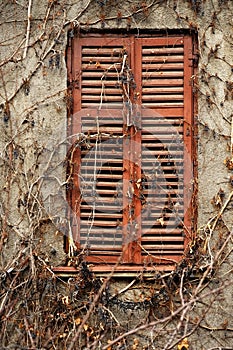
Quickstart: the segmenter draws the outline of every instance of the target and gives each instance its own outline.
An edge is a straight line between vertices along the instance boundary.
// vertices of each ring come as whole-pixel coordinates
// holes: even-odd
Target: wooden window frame
[[[85,258],[93,272],[107,272],[114,271],[121,275],[129,275],[136,272],[160,270],[165,271],[170,271],[174,269],[176,264],[182,260],[188,250],[189,243],[192,239],[195,225],[193,218],[194,214],[193,196],[194,198],[193,179],[193,165],[195,152],[194,133],[194,101],[192,88],[194,71],[194,55],[195,51],[194,46],[195,42],[192,35],[186,34],[171,35],[165,36],[149,35],[136,36],[132,34],[123,35],[101,34],[79,34],[70,40],[67,52],[68,81],[70,94],[73,100],[72,108],[69,112],[68,121],[68,132],[69,136],[82,132],[82,126],[80,121],[74,116],[79,114],[81,107],[80,103],[82,102],[80,83],[81,73],[81,52],[80,47],[89,45],[94,42],[98,41],[100,46],[104,44],[105,40],[113,40],[114,44],[121,43],[125,41],[130,47],[132,58],[135,54],[135,50],[139,56],[142,45],[150,47],[156,41],[156,45],[171,45],[179,40],[183,45],[183,57],[184,55],[183,67],[184,76],[183,91],[184,96],[182,109],[177,108],[178,116],[182,110],[183,118],[183,127],[184,155],[183,159],[184,165],[184,180],[183,184],[184,188],[183,196],[185,212],[183,223],[185,233],[183,255],[170,261],[158,258],[153,260],[153,263],[145,264],[145,261],[140,260],[140,253],[137,243],[131,242],[124,251],[124,256],[109,261],[102,264],[95,260],[94,256],[90,258]],[[74,190],[68,191],[67,196],[68,202],[72,208],[77,205],[75,198],[81,195],[78,182],[78,177],[74,176],[73,180]],[[134,99],[136,105],[142,106],[142,98],[139,89],[135,89],[134,96],[129,96]],[[70,273],[75,272],[75,267],[55,267],[55,272],[61,272]],[[142,71],[139,61],[131,59],[131,67],[134,72]],[[73,237],[74,241],[79,242],[76,223],[72,227]],[[142,74],[136,74],[135,77],[136,86],[142,86]],[[136,146],[140,136],[140,132],[135,133],[132,129],[131,134]],[[166,114],[170,107],[161,107],[156,109],[157,112]],[[137,172],[133,162],[128,162],[126,166],[134,168],[129,171]],[[77,174],[79,173],[79,164],[75,163],[72,171]],[[137,204],[135,216],[140,218],[140,213],[141,207]],[[76,142],[75,135],[72,139],[74,146]],[[68,214],[72,220],[72,209]],[[134,193],[135,199],[139,193]],[[137,191],[137,186],[134,186],[135,190]],[[79,243],[76,247],[80,248]],[[122,220],[126,220],[125,216]],[[173,114],[175,110],[173,107]],[[123,232],[124,235],[128,234]]]

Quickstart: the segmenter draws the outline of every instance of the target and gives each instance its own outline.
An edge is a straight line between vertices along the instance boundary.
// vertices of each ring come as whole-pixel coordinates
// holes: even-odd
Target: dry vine
[[[0,35],[0,78],[1,82],[0,101],[2,137],[0,158],[1,164],[1,237],[0,241],[1,263],[0,317],[1,324],[0,349],[69,349],[100,349],[104,350],[123,349],[176,349],[180,350],[195,349],[232,349],[233,331],[231,309],[227,310],[224,299],[232,288],[232,252],[233,240],[231,222],[226,216],[232,208],[232,179],[233,125],[228,106],[232,98],[232,83],[219,72],[208,70],[213,62],[219,62],[232,72],[232,63],[222,51],[217,42],[212,46],[210,37],[217,31],[226,45],[232,46],[232,35],[224,29],[222,15],[232,12],[232,2],[227,0],[213,0],[207,1],[181,0],[127,1],[121,6],[112,0],[95,1],[69,2],[55,0],[43,1],[40,14],[36,17],[37,6],[34,0],[12,0],[3,2],[0,6],[1,14],[0,25],[4,34]],[[103,29],[119,27],[129,31],[132,27],[139,32],[156,11],[169,12],[179,28],[194,29],[199,32],[199,44],[200,64],[198,78],[193,78],[193,88],[205,112],[199,118],[199,132],[208,147],[209,140],[229,141],[230,158],[223,154],[226,167],[224,190],[216,188],[211,217],[198,231],[190,245],[189,253],[172,273],[160,273],[155,270],[150,280],[146,280],[141,272],[121,288],[112,289],[112,283],[118,284],[110,273],[106,278],[97,278],[90,270],[87,264],[79,261],[78,257],[66,258],[77,267],[76,277],[62,278],[53,273],[51,259],[56,258],[57,248],[53,243],[49,250],[43,249],[43,232],[52,232],[52,222],[58,222],[61,218],[51,218],[46,213],[40,191],[46,179],[38,173],[40,157],[46,149],[46,140],[40,141],[40,136],[49,128],[43,117],[44,108],[50,116],[50,105],[57,118],[65,108],[72,108],[72,98],[65,86],[57,86],[36,96],[36,86],[43,77],[48,81],[59,77],[64,69],[64,54],[66,35],[69,30],[69,36],[82,29],[88,31],[91,27]],[[49,170],[60,146],[53,140],[56,146],[45,164],[44,173],[49,176]],[[90,142],[85,135],[76,135],[77,147]],[[220,82],[224,92],[224,99],[212,83]],[[220,123],[215,122],[203,115],[219,115]],[[69,177],[59,184],[62,190],[69,185]],[[127,86],[122,86],[123,100],[128,98]],[[124,74],[125,57],[119,75]],[[101,134],[90,136],[97,141]],[[211,17],[205,17],[205,11],[211,12]],[[72,243],[70,253],[74,253],[75,247]],[[53,173],[53,180],[60,181]],[[211,311],[216,306],[220,311]],[[143,291],[139,296],[135,291]],[[213,312],[220,318],[215,319]],[[65,139],[68,144],[72,141]]]

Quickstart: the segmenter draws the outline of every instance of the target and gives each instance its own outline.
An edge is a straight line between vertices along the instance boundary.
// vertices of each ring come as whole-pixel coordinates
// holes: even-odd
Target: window
[[[114,35],[80,34],[74,38],[68,52],[69,77],[73,98],[73,109],[70,121],[70,135],[72,135],[72,145],[69,155],[70,159],[68,173],[70,181],[68,200],[71,208],[70,219],[74,242],[86,261],[92,263],[95,270],[109,271],[116,263],[118,268],[125,271],[156,268],[161,269],[169,269],[182,259],[186,248],[192,234],[192,155],[193,151],[192,104],[192,77],[193,73],[192,58],[192,39],[189,35],[149,37]]]

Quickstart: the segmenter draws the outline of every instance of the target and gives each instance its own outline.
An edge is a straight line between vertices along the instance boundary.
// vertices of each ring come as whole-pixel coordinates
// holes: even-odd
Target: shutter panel
[[[74,92],[75,106],[73,128],[73,134],[82,133],[84,140],[74,153],[74,163],[79,164],[76,176],[77,189],[73,191],[72,207],[77,219],[77,223],[75,237],[80,249],[85,249],[88,255],[85,259],[90,262],[103,263],[116,263],[122,253],[124,230],[124,224],[127,219],[127,210],[122,211],[125,206],[124,202],[123,193],[127,191],[124,179],[128,178],[128,160],[124,158],[123,153],[127,148],[127,141],[123,136],[125,119],[122,111],[123,107],[122,90],[120,86],[122,77],[121,72],[122,63],[124,54],[129,52],[130,42],[128,38],[79,38],[75,43],[74,51],[75,79],[78,85]]]
[[[184,135],[184,121],[187,116],[184,115],[184,101],[186,97],[184,91],[184,78],[189,81],[192,72],[185,72],[184,43],[184,37],[167,37],[165,38],[145,38],[137,39],[136,48],[137,69],[143,73],[140,79],[137,75],[137,85],[142,87],[138,103],[142,103],[141,116],[142,182],[142,232],[141,240],[142,252],[142,261],[161,263],[179,261],[184,254],[185,238],[186,233],[184,222],[188,201],[184,204],[184,158],[185,154]],[[190,123],[191,113],[188,117]],[[191,172],[191,168],[187,170]]]

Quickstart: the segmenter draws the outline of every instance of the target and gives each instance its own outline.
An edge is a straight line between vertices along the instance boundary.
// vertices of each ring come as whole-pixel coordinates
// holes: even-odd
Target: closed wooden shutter
[[[187,222],[185,217],[189,215],[189,201],[184,202],[184,192],[190,192],[192,171],[191,152],[191,131],[187,136],[187,126],[190,130],[192,117],[191,112],[192,99],[191,92],[191,63],[189,59],[192,49],[191,39],[187,37],[168,37],[164,38],[143,38],[137,39],[136,50],[138,54],[136,66],[138,71],[141,71],[141,76],[136,76],[136,85],[142,88],[137,102],[143,106],[141,117],[141,126],[142,164],[141,168],[146,175],[147,186],[141,191],[146,198],[142,207],[142,229],[141,240],[143,261],[147,260],[161,263],[175,261],[179,261],[183,256],[187,238],[191,231],[190,224],[190,217]],[[185,188],[184,178],[189,172],[189,181]],[[191,106],[188,113],[183,107],[187,103]],[[185,158],[188,169],[183,168]]]
[[[74,239],[79,250],[83,252],[86,260],[96,264],[96,269],[108,270],[116,262],[124,265],[118,269],[130,269],[149,268],[153,265],[170,265],[181,260],[191,232],[190,203],[192,192],[192,127],[192,93],[191,89],[192,63],[192,42],[190,36],[147,38],[130,36],[126,37],[104,36],[100,37],[84,36],[73,40],[71,73],[74,103],[72,122],[73,145],[70,159],[73,184],[69,199],[72,208],[71,223]]]

